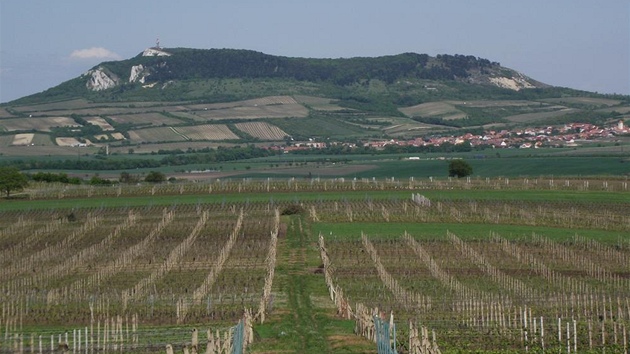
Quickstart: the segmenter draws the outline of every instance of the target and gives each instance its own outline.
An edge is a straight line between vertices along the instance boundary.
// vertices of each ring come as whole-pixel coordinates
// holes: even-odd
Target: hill
[[[37,147],[58,153],[67,153],[67,146],[108,144],[115,151],[151,151],[210,147],[243,143],[280,143],[287,139],[340,139],[409,137],[438,132],[446,129],[533,124],[557,124],[575,120],[590,122],[625,119],[630,111],[630,100],[624,96],[613,97],[549,86],[487,59],[461,55],[430,55],[410,53],[370,58],[324,59],[281,57],[248,50],[165,48],[148,48],[131,59],[101,63],[82,75],[43,92],[3,104],[0,108],[0,141],[10,155],[13,148],[31,145],[28,154],[41,154]]]

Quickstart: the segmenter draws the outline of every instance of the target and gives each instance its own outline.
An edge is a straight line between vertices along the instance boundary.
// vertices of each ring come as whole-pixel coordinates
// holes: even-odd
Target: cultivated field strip
[[[207,212],[203,212],[195,226],[186,239],[185,239],[173,249],[163,263],[148,276],[144,278],[131,288],[123,291],[123,299],[131,299],[144,296],[149,289],[149,287],[155,283],[178,264],[188,250],[193,244],[207,222],[209,215]],[[126,300],[124,303],[124,307],[126,307]]]
[[[261,297],[255,317],[255,318],[260,320],[260,323],[264,323],[267,310],[267,308],[273,306],[270,302],[272,288],[275,272],[277,248],[277,243],[280,227],[280,211],[276,208],[273,227],[270,233],[270,238],[267,256],[265,260],[266,264],[266,272],[263,293]]]
[[[572,277],[566,276],[552,269],[546,264],[540,260],[533,254],[529,252],[515,243],[508,240],[500,236],[496,233],[492,233],[492,238],[501,245],[501,249],[507,254],[517,261],[528,266],[531,270],[551,284],[559,287],[561,292],[582,293],[592,292],[591,286],[579,280]]]
[[[168,208],[160,207],[80,209],[74,212],[73,221],[55,217],[60,212],[47,212],[45,219],[29,217],[34,212],[28,211],[1,226],[7,236],[2,242],[16,249],[14,262],[0,272],[1,301],[10,301],[15,304],[15,312],[29,323],[37,324],[58,323],[70,315],[80,324],[115,313],[137,316],[144,323],[163,322],[196,323],[210,319],[232,321],[240,317],[245,306],[257,311],[259,319],[273,303],[271,292],[275,263],[275,250],[280,216],[275,208],[242,204],[207,208],[202,205],[175,205]],[[38,258],[36,265],[21,270],[20,264]],[[31,238],[25,243],[14,232]]]
[[[418,240],[405,232],[398,240],[363,235],[350,238],[331,236],[327,238],[325,251],[320,246],[320,253],[326,269],[325,277],[331,297],[340,310],[356,301],[370,308],[377,307],[386,313],[393,311],[403,321],[420,317],[424,323],[436,329],[443,342],[450,343],[455,347],[473,342],[475,337],[483,336],[484,340],[475,344],[475,348],[488,350],[502,345],[543,348],[565,346],[568,337],[576,347],[591,348],[624,343],[623,333],[630,324],[630,288],[617,286],[618,280],[614,277],[604,277],[602,272],[587,273],[583,267],[597,269],[584,254],[586,239],[577,244],[568,240],[563,242],[548,240],[543,244],[536,235],[512,241],[493,234],[486,239],[460,238],[451,233]],[[448,290],[440,290],[441,297],[433,300],[431,308],[427,310],[411,306],[404,296],[383,296],[383,291],[389,292],[404,284],[404,288],[431,293],[432,283],[408,280],[407,273],[413,273],[417,279],[424,279],[427,273]],[[553,250],[559,247],[565,255],[559,263]],[[591,250],[590,257],[606,249],[607,245],[601,245],[599,250]],[[366,256],[355,251],[361,244],[365,250]],[[497,290],[486,290],[486,285],[496,284]],[[614,264],[623,264],[624,257],[619,257]],[[469,284],[477,283],[482,288],[472,288]],[[567,322],[572,326],[569,332],[565,331]],[[418,269],[418,262],[429,270]],[[602,278],[595,283],[591,282],[596,276]],[[378,272],[379,267],[388,268],[383,272]],[[320,236],[320,245],[324,244],[324,237]],[[366,239],[372,247],[366,246]]]
[[[541,235],[534,234],[533,238],[542,247],[552,253],[554,257],[563,261],[571,265],[571,267],[585,272],[590,278],[621,289],[630,289],[630,280],[621,276],[599,264],[606,259],[599,258],[599,262],[594,261],[587,255],[582,254],[582,250],[578,249],[573,249],[553,241]],[[629,270],[625,268],[626,272]]]
[[[281,140],[285,138],[288,134],[281,129],[275,126],[265,122],[250,122],[246,123],[236,123],[235,126],[238,129],[254,137],[264,140]]]
[[[19,222],[11,226],[14,229],[18,229],[7,235],[14,239],[17,234],[22,239],[16,244],[10,245],[0,252],[0,259],[7,260],[7,261],[12,260],[26,252],[38,243],[43,236],[51,234],[60,229],[64,223],[64,220],[57,219],[46,223],[33,231],[28,230],[34,225],[28,222],[24,223]]]
[[[393,294],[395,299],[409,309],[419,309],[423,311],[427,311],[431,309],[432,300],[430,297],[410,291],[401,286],[397,280],[386,270],[373,244],[371,243],[366,235],[362,235],[362,242],[364,247],[370,256],[377,270],[380,279]]]
[[[218,274],[222,271],[225,262],[229,256],[242,228],[244,214],[242,210],[241,210],[235,225],[226,243],[220,251],[211,270],[203,282],[193,293],[193,301],[195,305],[200,304],[202,299],[206,296],[209,290],[215,282]]]
[[[240,138],[230,130],[227,125],[221,124],[213,124],[209,125],[204,125],[188,126],[173,128],[176,132],[184,137],[188,140],[237,140]]]
[[[162,218],[146,237],[141,241],[126,249],[114,259],[100,266],[86,278],[77,280],[68,287],[71,289],[93,289],[109,279],[118,273],[131,266],[139,255],[146,253],[162,232],[174,219],[174,212],[164,209]],[[72,293],[67,288],[65,293]]]
[[[532,226],[549,226],[580,229],[582,228],[608,230],[630,231],[630,208],[630,204],[583,203],[551,202],[540,203],[536,202],[481,200],[436,200],[430,208],[417,205],[409,200],[349,200],[344,202],[326,203],[314,203],[310,210],[311,214],[316,215],[319,221],[326,222],[432,222],[443,223],[448,222],[490,224],[518,224]],[[596,213],[591,211],[597,209]]]
[[[475,297],[480,298],[488,294],[473,288],[471,288],[462,283],[443,269],[427,251],[424,247],[411,236],[405,232],[402,239],[413,251],[420,259],[429,270],[432,276],[438,280],[442,285],[449,288],[463,298]]]
[[[534,290],[521,281],[508,275],[491,264],[486,257],[485,257],[468,244],[463,241],[456,235],[450,232],[447,232],[447,237],[452,244],[458,249],[463,256],[469,259],[487,275],[494,281],[500,284],[504,288],[511,291],[519,297],[530,298],[538,296],[534,291]]]
[[[0,280],[3,280],[14,275],[25,272],[32,264],[45,262],[51,258],[56,256],[63,252],[63,250],[71,246],[88,233],[96,228],[99,222],[101,222],[102,218],[97,216],[88,215],[85,222],[77,229],[73,231],[65,238],[54,245],[43,249],[27,256],[21,256],[17,261],[12,262],[10,266],[4,268],[0,275]]]
[[[7,287],[10,289],[16,289],[24,286],[43,287],[51,284],[51,283],[69,275],[75,269],[84,266],[89,260],[98,255],[103,253],[122,233],[135,224],[135,214],[129,211],[128,217],[119,224],[108,234],[100,242],[88,245],[84,248],[70,254],[58,263],[47,267],[41,267],[38,272],[30,276],[20,279],[14,279],[8,282]],[[74,246],[81,246],[80,244]]]
[[[595,240],[583,237],[579,235],[575,235],[574,240],[575,244],[580,246],[584,249],[596,253],[598,259],[608,259],[616,261],[620,265],[626,269],[630,271],[630,254],[621,252],[620,249],[624,246],[620,245],[616,245],[616,248],[608,245],[605,245]]]
[[[537,191],[620,192],[625,193],[630,191],[630,182],[620,179],[569,179],[557,180],[545,178],[532,179],[528,178],[516,179],[501,178],[497,179],[424,179],[412,177],[408,179],[390,179],[384,180],[336,178],[332,179],[324,179],[316,178],[308,180],[294,179],[277,179],[269,178],[263,181],[257,181],[249,179],[222,179],[204,183],[145,185],[121,185],[115,188],[109,186],[99,187],[85,185],[75,186],[66,186],[61,193],[58,187],[48,188],[43,187],[29,194],[30,199],[51,199],[80,198],[102,196],[118,197],[135,196],[146,196],[148,190],[153,195],[176,195],[224,193],[228,194],[276,192],[300,192],[304,193],[358,191],[396,191],[407,190],[411,193],[442,190],[459,190],[464,194],[468,191]],[[524,200],[513,200],[511,205],[520,205],[519,209],[507,210],[503,213],[514,218],[525,218],[538,215],[542,212],[552,212],[559,209],[565,216],[567,224],[571,221],[576,222],[578,226],[582,226],[581,205],[587,205],[594,214],[599,216],[599,223],[614,222],[630,230],[630,219],[624,211],[630,212],[630,205],[621,203],[612,203],[598,202],[587,200],[563,201],[559,202],[551,200],[533,202]],[[479,212],[487,206],[492,213],[506,201],[498,200],[473,201],[463,198],[459,200],[453,199],[443,200],[461,211],[467,219],[475,217],[480,218]],[[343,198],[337,201],[343,203]]]

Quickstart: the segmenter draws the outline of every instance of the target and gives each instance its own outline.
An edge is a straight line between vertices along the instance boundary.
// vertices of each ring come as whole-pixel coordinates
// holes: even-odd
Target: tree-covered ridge
[[[399,105],[414,104],[431,99],[473,99],[479,95],[457,95],[461,91],[489,91],[491,96],[497,87],[490,83],[487,77],[517,74],[512,70],[501,67],[499,63],[473,56],[457,55],[440,55],[433,57],[426,54],[406,53],[388,56],[323,59],[276,56],[250,50],[173,48],[164,50],[172,54],[171,56],[152,57],[140,55],[126,60],[105,62],[94,67],[87,73],[43,92],[13,101],[10,105],[40,103],[82,97],[94,102],[198,100],[206,102],[223,102],[272,95],[313,94],[340,99],[350,96],[367,96],[361,90],[372,82],[383,82],[386,92],[378,92],[378,96],[389,95],[388,100]],[[242,81],[241,86],[249,95],[233,91],[230,87],[217,86],[217,80],[251,80],[255,82],[274,80],[271,84],[264,82],[265,94],[255,93],[246,87],[250,83]],[[92,91],[86,87],[92,70],[98,70],[118,80],[115,87],[104,90]],[[420,97],[424,92],[417,92],[418,88],[431,87],[434,82],[455,86],[439,93],[440,97]],[[132,68],[142,66],[143,82],[130,82]],[[147,84],[153,89],[144,89]],[[392,86],[410,84],[404,87]]]
[[[376,57],[363,57],[330,59],[296,58],[276,56],[248,50],[220,49],[179,49],[166,49],[173,55],[169,57],[146,57],[138,56],[127,61],[106,64],[105,66],[121,77],[129,76],[125,69],[131,65],[142,64],[151,67],[152,74],[147,80],[152,81],[181,80],[207,78],[286,78],[304,81],[324,81],[340,85],[346,85],[370,79],[377,79],[390,83],[401,78],[413,78],[437,80],[451,80],[468,77],[471,69],[498,68],[500,64],[472,56],[456,55],[439,55],[433,58],[426,54],[406,53],[395,55]]]

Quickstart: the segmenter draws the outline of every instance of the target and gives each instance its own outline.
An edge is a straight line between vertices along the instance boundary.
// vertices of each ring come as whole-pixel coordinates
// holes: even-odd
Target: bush
[[[281,212],[281,215],[292,215],[301,214],[305,212],[305,210],[302,205],[298,204],[291,204],[283,209]]]
[[[145,182],[156,183],[161,183],[165,181],[166,181],[166,177],[163,173],[156,171],[150,171],[145,178]]]

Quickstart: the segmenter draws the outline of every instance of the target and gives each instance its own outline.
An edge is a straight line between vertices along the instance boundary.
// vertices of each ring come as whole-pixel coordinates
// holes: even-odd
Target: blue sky
[[[197,0],[164,1],[120,0],[95,1],[89,0],[0,0],[0,103],[41,91],[77,76],[102,61],[128,58],[153,45],[158,36],[164,47],[223,48],[251,49],[270,54],[299,57],[329,57],[378,56],[405,52],[473,55],[496,61],[545,83],[597,92],[630,94],[630,2],[626,0],[479,0],[475,1],[453,0],[378,1],[374,0],[260,1],[248,0],[217,1]]]

